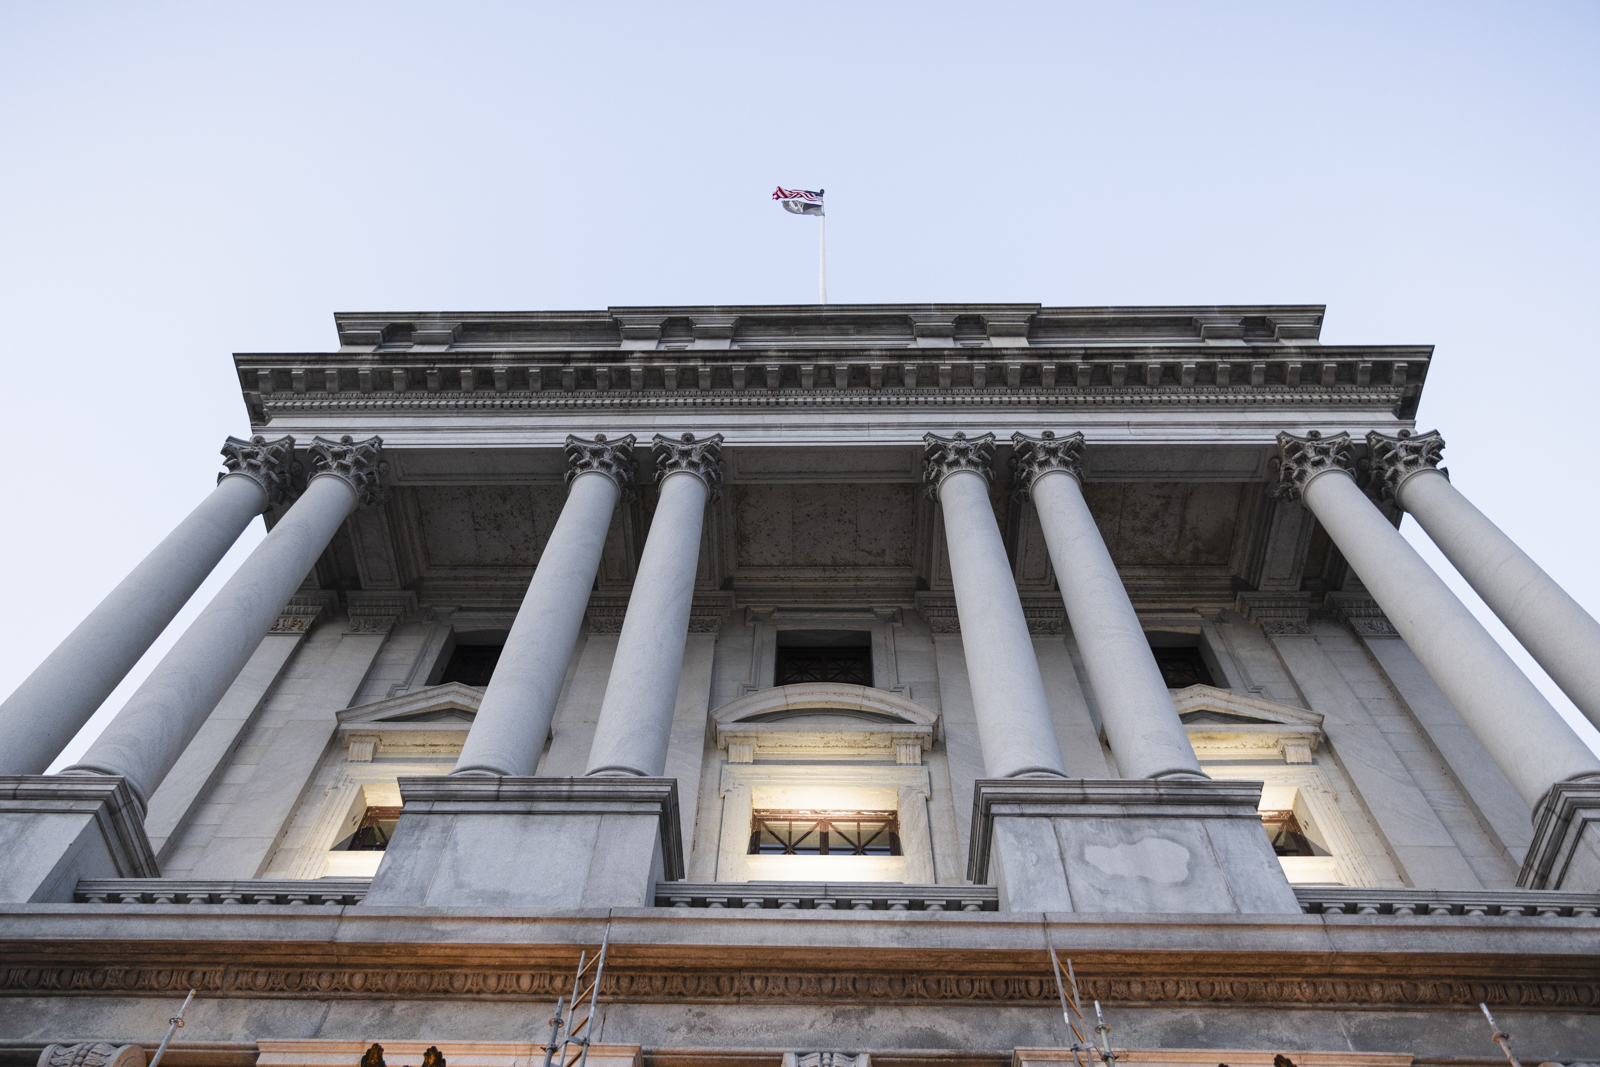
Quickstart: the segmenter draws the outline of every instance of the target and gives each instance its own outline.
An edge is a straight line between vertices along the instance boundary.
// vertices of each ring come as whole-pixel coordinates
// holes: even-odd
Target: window
[[[1303,831],[1292,810],[1262,810],[1260,814],[1263,826],[1278,856],[1311,856],[1319,854]]]
[[[870,635],[867,631],[791,630],[778,632],[774,685],[783,685],[808,682],[838,682],[869,686],[873,684]]]
[[[352,835],[334,846],[333,851],[385,851],[401,812],[401,807],[367,807],[357,829]]]
[[[465,685],[482,688],[488,685],[502,651],[501,645],[458,644],[453,651],[439,679],[439,684],[458,682]]]
[[[897,813],[892,811],[759,810],[754,810],[748,850],[749,855],[862,856],[902,856],[898,830]]]
[[[1205,663],[1199,647],[1153,647],[1152,651],[1166,686],[1170,689],[1180,689],[1199,684],[1210,686],[1214,685],[1211,674]]]

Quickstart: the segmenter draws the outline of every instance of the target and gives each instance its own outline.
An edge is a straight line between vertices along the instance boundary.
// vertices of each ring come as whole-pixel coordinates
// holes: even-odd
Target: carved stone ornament
[[[336,442],[320,436],[314,438],[309,450],[316,475],[329,474],[342,478],[357,492],[358,506],[365,507],[379,505],[386,499],[387,491],[380,481],[389,466],[381,457],[382,440],[377,435],[358,442],[349,435],[344,435]]]
[[[924,463],[924,490],[931,499],[938,500],[938,488],[946,476],[961,470],[971,470],[981,474],[987,482],[993,479],[992,465],[995,437],[992,432],[969,440],[964,432],[958,430],[952,437],[946,438],[930,433],[923,435],[926,448]]]
[[[1342,433],[1324,438],[1319,431],[1312,430],[1302,438],[1283,432],[1278,433],[1280,483],[1274,490],[1274,496],[1287,496],[1292,500],[1301,500],[1306,486],[1315,476],[1338,469],[1354,476],[1354,461],[1351,454],[1349,433]]]
[[[416,594],[410,590],[390,593],[351,593],[348,597],[348,633],[387,634],[403,618],[417,610]]]
[[[39,1058],[38,1067],[145,1067],[147,1060],[142,1046],[135,1044],[116,1045],[106,1042],[84,1042],[75,1044],[54,1044],[46,1046]]]
[[[618,487],[624,501],[633,499],[636,494],[636,461],[632,451],[636,438],[630,434],[610,442],[604,434],[597,434],[591,442],[570,434],[566,439],[565,452],[568,463],[564,481],[569,487],[578,475],[588,472],[597,472],[608,476]]]
[[[870,1067],[870,1054],[860,1053],[825,1051],[812,1052],[786,1052],[783,1057],[782,1067]]]
[[[1446,473],[1439,465],[1446,442],[1437,431],[1417,435],[1408,430],[1402,430],[1394,438],[1372,430],[1367,436],[1370,456],[1377,482],[1376,488],[1381,501],[1396,501],[1399,488],[1408,477],[1423,470],[1436,470]]]
[[[686,472],[696,475],[707,485],[710,503],[720,499],[722,479],[720,451],[723,440],[722,434],[715,434],[698,441],[693,434],[685,432],[676,440],[657,434],[653,439],[653,452],[656,464],[656,483],[658,487],[668,475],[679,472]]]
[[[1014,451],[1010,462],[1017,499],[1026,499],[1035,480],[1048,471],[1065,471],[1081,483],[1083,478],[1081,461],[1085,440],[1080,432],[1057,438],[1051,430],[1045,430],[1037,439],[1016,431],[1012,436]]]
[[[331,611],[336,605],[336,594],[323,593],[306,596],[292,596],[280,612],[269,633],[283,635],[296,635],[308,632],[324,612]]]
[[[1382,609],[1372,597],[1359,594],[1334,592],[1325,597],[1325,610],[1351,628],[1356,634],[1366,637],[1396,637],[1398,633]]]
[[[270,440],[257,434],[247,441],[229,435],[220,449],[227,472],[218,475],[218,481],[235,474],[247,476],[256,482],[266,492],[268,507],[287,499],[290,490],[291,476],[299,465],[293,459],[294,437],[286,436]]]

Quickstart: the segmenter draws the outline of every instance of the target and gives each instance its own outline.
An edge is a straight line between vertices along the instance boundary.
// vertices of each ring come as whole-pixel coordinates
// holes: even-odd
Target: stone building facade
[[[374,1041],[398,1064],[434,1045],[459,1067],[542,1063],[550,1013],[584,954],[608,946],[591,1040],[596,1064],[1055,1064],[1073,1059],[1049,951],[1070,959],[1085,999],[1099,1000],[1122,1063],[1500,1063],[1481,1001],[1531,1062],[1600,1058],[1600,762],[1395,529],[1408,511],[1587,716],[1600,724],[1600,627],[1448,482],[1438,434],[1415,432],[1430,347],[1322,345],[1320,306],[1076,308],[1006,305],[616,308],[601,312],[339,315],[337,352],[235,356],[254,437],[227,441],[217,488],[0,708],[0,1057],[138,1067],[188,988],[198,995],[164,1061],[176,1067],[355,1065]],[[271,531],[74,768],[43,773],[258,513]]]

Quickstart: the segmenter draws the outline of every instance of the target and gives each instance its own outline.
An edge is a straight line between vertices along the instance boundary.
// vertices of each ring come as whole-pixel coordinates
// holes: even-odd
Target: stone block
[[[553,778],[462,775],[400,778],[403,812],[364,902],[370,905],[597,908],[652,906],[656,881],[683,879],[684,868],[675,779],[658,778]]]
[[[1003,910],[1073,912],[1296,914],[1301,910],[1258,819],[1261,783],[1197,780],[985,779],[975,783],[968,876],[974,883],[997,885]]]
[[[1534,815],[1534,836],[1516,884],[1521,888],[1591,892],[1600,887],[1600,779],[1558,782],[1545,794]]]
[[[81,878],[157,877],[157,862],[143,827],[143,814],[122,777],[94,775],[0,776],[0,903],[71,903],[76,884]]]

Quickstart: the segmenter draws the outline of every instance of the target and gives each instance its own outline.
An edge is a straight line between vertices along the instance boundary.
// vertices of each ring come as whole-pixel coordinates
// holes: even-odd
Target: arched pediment
[[[786,722],[823,724],[829,721],[913,725],[937,731],[939,715],[925,706],[886,690],[846,683],[812,682],[779,686],[755,691],[721,706],[712,712],[713,721],[719,726],[741,723]]]

